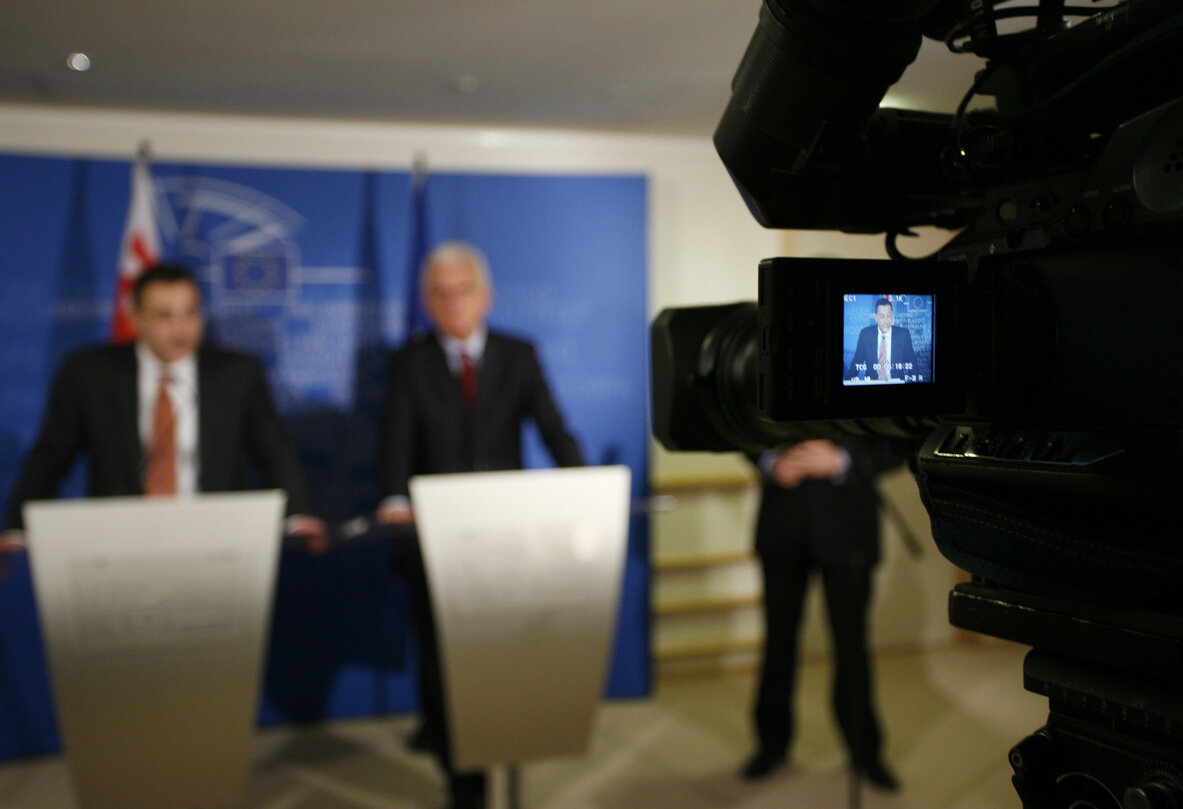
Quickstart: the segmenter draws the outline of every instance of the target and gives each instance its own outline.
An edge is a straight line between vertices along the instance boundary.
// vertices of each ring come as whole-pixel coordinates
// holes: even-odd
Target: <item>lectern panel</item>
[[[418,477],[410,485],[439,635],[454,760],[460,770],[583,751],[595,708],[602,695],[617,612],[628,530],[630,472],[625,466]]]
[[[240,806],[252,749],[265,639],[273,595],[285,495],[275,491],[163,499],[121,498],[32,503],[25,508],[31,566],[59,724],[79,809],[227,809]]]

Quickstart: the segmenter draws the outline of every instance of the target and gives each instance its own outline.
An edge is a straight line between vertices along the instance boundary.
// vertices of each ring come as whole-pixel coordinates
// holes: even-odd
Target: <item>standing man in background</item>
[[[450,242],[436,247],[424,261],[420,284],[424,306],[437,331],[412,341],[392,355],[389,367],[380,464],[381,501],[376,517],[381,524],[410,524],[414,520],[407,485],[413,475],[522,469],[522,427],[527,418],[533,421],[557,466],[583,466],[582,451],[568,430],[550,392],[532,344],[488,329],[485,321],[492,304],[493,290],[486,260],[479,250],[464,243]],[[422,560],[415,538],[396,555],[396,568],[406,578],[420,641],[419,689],[423,723],[412,745],[436,751],[448,777],[451,805],[457,809],[484,807],[486,800],[485,773],[456,773],[451,766],[445,704],[438,660],[439,653]]]
[[[758,747],[740,774],[749,781],[764,778],[784,764],[794,733],[793,703],[796,677],[799,633],[807,587],[814,571],[821,573],[834,656],[833,709],[855,773],[877,787],[894,792],[898,784],[882,760],[882,738],[875,710],[867,637],[873,571],[880,558],[876,475],[902,463],[883,440],[851,438],[839,442],[817,439],[766,452],[757,461],[764,481],[754,543],[763,574],[765,631],[764,650],[753,714]]]
[[[201,345],[205,325],[200,292],[193,275],[183,266],[163,263],[146,269],[137,279],[132,296],[137,342],[129,345],[107,345],[78,351],[65,358],[54,380],[40,431],[26,458],[8,506],[0,550],[16,551],[23,547],[22,505],[29,500],[52,498],[80,455],[88,457],[88,495],[94,497],[141,495],[167,496],[239,490],[245,485],[245,459],[249,457],[268,484],[287,491],[287,531],[316,547],[324,543],[325,524],[311,514],[311,504],[299,458],[276,413],[261,365],[251,356]]]

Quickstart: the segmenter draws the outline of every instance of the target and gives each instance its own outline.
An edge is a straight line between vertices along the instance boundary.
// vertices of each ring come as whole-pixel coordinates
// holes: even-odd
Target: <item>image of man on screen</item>
[[[881,382],[906,381],[914,376],[917,365],[910,333],[906,328],[893,326],[894,316],[892,301],[885,297],[877,300],[875,307],[875,325],[866,327],[860,332],[855,352],[846,374],[846,378]]]

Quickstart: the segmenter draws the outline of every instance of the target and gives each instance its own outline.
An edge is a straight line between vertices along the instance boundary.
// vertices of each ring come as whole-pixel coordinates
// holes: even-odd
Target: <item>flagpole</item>
[[[408,271],[409,279],[406,306],[406,339],[411,339],[430,330],[430,322],[421,304],[420,275],[421,265],[429,251],[426,194],[428,174],[428,162],[426,153],[418,152],[413,159],[411,183],[410,234],[410,248],[408,254]]]
[[[426,183],[428,168],[428,160],[425,152],[417,152],[413,158],[412,169],[412,187],[413,191],[418,192],[422,190]]]

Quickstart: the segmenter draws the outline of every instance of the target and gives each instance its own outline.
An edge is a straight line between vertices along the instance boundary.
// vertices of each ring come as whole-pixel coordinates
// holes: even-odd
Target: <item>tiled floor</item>
[[[1008,748],[1044,723],[1047,701],[1021,689],[1023,647],[990,641],[922,654],[884,654],[877,662],[877,688],[887,740],[887,757],[903,783],[903,790],[891,796],[866,788],[853,795],[829,710],[827,663],[808,663],[802,672],[798,741],[789,767],[758,784],[743,783],[735,774],[749,750],[748,708],[753,677],[741,674],[663,682],[650,700],[608,702],[602,707],[586,754],[579,757],[534,762],[520,766],[521,809],[716,809],[811,809],[860,805],[869,809],[985,809],[1020,806],[1009,784]],[[444,803],[440,776],[431,758],[409,752],[402,742],[415,724],[413,716],[340,722],[314,728],[265,730],[258,739],[247,799],[249,809],[435,809]],[[59,756],[0,763],[0,807],[7,809],[73,809],[64,762]],[[495,805],[505,806],[505,772],[494,775]]]

